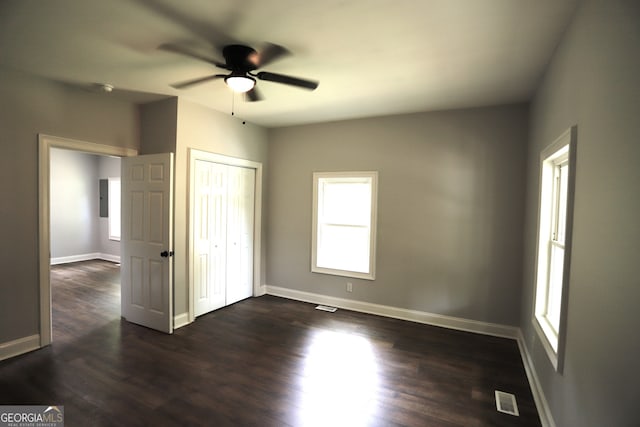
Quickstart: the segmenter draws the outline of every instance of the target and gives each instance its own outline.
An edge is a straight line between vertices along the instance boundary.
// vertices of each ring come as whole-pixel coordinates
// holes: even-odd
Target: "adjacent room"
[[[50,159],[50,212],[51,234],[50,238],[51,270],[52,327],[54,340],[66,341],[76,339],[87,331],[101,326],[106,322],[120,317],[120,175],[120,158],[96,155],[72,150],[52,149]]]
[[[0,3],[0,133],[2,184],[0,282],[0,414],[10,405],[41,405],[63,412],[68,425],[479,426],[637,426],[640,342],[633,333],[640,323],[637,262],[640,257],[640,124],[640,3],[634,0],[511,1],[507,0],[291,1],[54,0],[43,2],[8,0]]]

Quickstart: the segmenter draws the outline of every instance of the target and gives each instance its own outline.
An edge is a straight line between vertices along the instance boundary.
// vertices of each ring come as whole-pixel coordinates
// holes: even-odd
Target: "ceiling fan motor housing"
[[[223,55],[228,66],[235,72],[245,73],[256,69],[256,64],[251,59],[257,57],[257,53],[253,48],[243,45],[234,44],[223,47]]]

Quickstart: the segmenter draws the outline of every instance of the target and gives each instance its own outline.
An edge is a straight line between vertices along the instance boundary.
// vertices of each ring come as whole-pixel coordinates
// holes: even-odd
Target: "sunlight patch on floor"
[[[301,404],[300,420],[303,426],[367,426],[376,414],[376,395],[379,383],[377,362],[372,346],[366,338],[349,333],[323,330],[315,333],[311,341],[304,364],[304,371],[301,381],[303,396]]]

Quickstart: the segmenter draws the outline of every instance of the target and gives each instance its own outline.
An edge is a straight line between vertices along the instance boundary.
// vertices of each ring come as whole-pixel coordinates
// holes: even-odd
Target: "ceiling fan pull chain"
[[[231,91],[232,100],[232,104],[231,115],[234,116],[235,110],[235,92],[233,91]]]

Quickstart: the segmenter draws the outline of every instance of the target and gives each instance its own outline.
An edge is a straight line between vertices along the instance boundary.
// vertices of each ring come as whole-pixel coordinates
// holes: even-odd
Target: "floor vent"
[[[318,310],[330,312],[334,312],[338,309],[335,307],[334,307],[323,305],[319,305],[314,308],[317,310]]]
[[[495,393],[496,406],[498,411],[501,412],[516,416],[519,416],[515,395],[508,393],[496,390]]]

